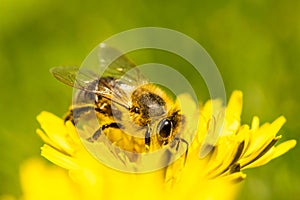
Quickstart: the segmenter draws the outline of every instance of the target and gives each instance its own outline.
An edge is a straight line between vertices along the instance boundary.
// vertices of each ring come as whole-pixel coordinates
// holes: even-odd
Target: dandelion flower
[[[226,112],[223,129],[215,144],[205,141],[208,135],[214,136],[216,129],[219,125],[218,114],[212,113],[212,105],[221,105],[219,100],[210,100],[201,107],[201,114],[196,137],[190,146],[186,158],[180,158],[168,166],[149,173],[128,173],[115,170],[100,163],[86,150],[77,134],[76,129],[70,121],[64,122],[64,120],[48,112],[43,112],[36,118],[42,127],[36,132],[44,141],[41,154],[55,164],[68,170],[72,180],[80,190],[83,199],[201,199],[233,199],[239,187],[238,183],[246,178],[243,171],[248,168],[258,167],[287,152],[297,144],[295,140],[286,141],[276,146],[277,141],[282,137],[276,134],[286,121],[284,117],[279,117],[273,122],[260,125],[258,117],[254,117],[251,125],[241,125],[242,95],[241,91],[234,91],[226,108],[220,107],[220,113]],[[190,99],[184,95],[186,105],[193,105]],[[205,153],[206,145],[211,145],[211,151]],[[56,189],[50,191],[55,193]],[[71,189],[66,185],[67,190]],[[44,186],[40,184],[39,188]],[[64,186],[56,186],[61,188]]]

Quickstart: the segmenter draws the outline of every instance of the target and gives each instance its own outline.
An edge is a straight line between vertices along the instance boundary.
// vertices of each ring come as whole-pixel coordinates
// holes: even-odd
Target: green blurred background
[[[244,108],[242,117],[243,123],[250,123],[252,115],[258,115],[262,122],[271,121],[281,115],[286,116],[288,120],[280,132],[285,140],[292,138],[299,138],[300,134],[299,112],[300,92],[300,1],[296,0],[279,1],[269,0],[219,1],[158,1],[86,1],[30,0],[26,1],[14,0],[0,0],[0,85],[1,89],[0,108],[0,135],[0,194],[9,193],[17,196],[21,194],[19,182],[19,164],[27,158],[39,155],[39,149],[42,143],[35,133],[35,129],[39,126],[35,119],[36,115],[43,110],[48,110],[62,117],[70,103],[72,90],[55,80],[49,73],[49,68],[59,65],[80,65],[84,58],[98,43],[112,35],[131,28],[147,26],[155,26],[173,29],[184,33],[198,41],[209,53],[217,65],[223,77],[228,96],[235,88],[244,91]],[[287,154],[262,167],[245,171],[248,175],[238,199],[300,199],[300,183],[299,158],[300,148],[297,147]]]

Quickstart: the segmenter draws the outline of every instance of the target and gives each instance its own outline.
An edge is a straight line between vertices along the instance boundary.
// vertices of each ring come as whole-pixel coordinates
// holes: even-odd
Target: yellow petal
[[[71,157],[62,153],[61,152],[54,149],[50,146],[45,144],[41,149],[42,150],[41,155],[45,157],[49,160],[57,165],[67,169],[76,169],[80,168],[74,158]]]
[[[243,169],[247,168],[251,168],[248,165],[255,167],[256,165],[259,166],[261,165],[260,162],[266,159],[266,157],[270,155],[271,154],[268,154],[277,141],[282,137],[280,136],[278,136],[274,138],[267,143],[261,143],[261,146],[257,147],[257,151],[252,152],[252,154],[249,154],[240,159],[239,162],[241,165]],[[271,160],[271,157],[268,159]]]
[[[65,130],[64,121],[60,118],[49,112],[45,111],[43,111],[37,116],[37,120],[40,124],[42,128],[46,133],[50,135],[53,134],[61,134],[66,135],[66,132],[62,132],[62,130]]]
[[[245,153],[245,157],[254,157],[258,155],[258,151],[259,152],[267,146],[275,137],[278,132],[285,122],[286,121],[284,117],[279,117],[271,124],[265,124],[258,129],[252,130],[252,133],[249,144]]]
[[[240,117],[242,112],[243,96],[242,92],[237,90],[233,92],[229,100],[228,105],[226,111],[226,118],[228,119],[228,123],[231,124],[236,120],[239,122],[240,122]]]
[[[57,149],[61,149],[61,147],[54,142],[56,141],[51,140],[42,130],[38,129],[37,128],[36,132],[39,137],[47,144]]]
[[[86,193],[91,194],[88,199],[104,198],[109,199],[173,199],[223,199],[234,195],[236,190],[230,190],[231,185],[236,187],[236,183],[242,180],[247,176],[240,171],[240,166],[247,164],[246,168],[254,167],[265,164],[274,158],[281,155],[296,145],[296,141],[289,141],[276,147],[272,147],[280,136],[275,136],[285,121],[284,117],[280,117],[271,124],[266,124],[259,127],[259,118],[254,116],[250,130],[248,125],[240,126],[240,117],[242,110],[242,92],[234,91],[226,108],[223,105],[221,100],[210,100],[201,109],[200,115],[201,121],[197,124],[193,115],[196,106],[192,102],[189,96],[183,95],[178,99],[187,116],[186,120],[192,123],[188,125],[188,129],[196,124],[198,128],[196,139],[190,145],[186,160],[181,158],[169,166],[151,173],[140,174],[119,172],[99,163],[84,147],[79,138],[75,126],[70,122],[63,123],[63,120],[47,112],[43,112],[38,116],[38,120],[41,124],[43,130],[36,131],[47,144],[42,147],[42,155],[54,163],[64,168],[69,169],[69,173],[72,178]],[[126,161],[134,168],[139,164],[135,161],[129,162],[127,157],[121,153],[112,152],[108,147],[100,156],[115,163],[116,157],[119,162]],[[211,148],[206,157],[199,159],[200,147],[208,144]],[[225,121],[223,126],[222,120],[225,114]],[[110,133],[116,135],[114,129]],[[220,127],[224,127],[221,133]]]
[[[295,141],[297,140],[289,140],[287,141],[282,143],[276,146],[275,152],[272,157],[272,159],[276,158],[284,154],[291,149],[295,147],[297,142]]]
[[[257,130],[259,127],[259,118],[256,116],[254,116],[252,121],[251,128],[253,130]]]
[[[272,130],[274,133],[278,133],[281,128],[286,121],[286,118],[283,116],[278,117],[271,125],[272,129]]]
[[[270,148],[264,155],[263,155],[259,158],[255,160],[249,164],[244,167],[241,168],[244,169],[245,169],[257,167],[267,164],[271,159],[272,161],[272,155],[273,157],[275,147]]]
[[[74,125],[73,125],[71,121],[68,121],[65,123],[67,130],[69,136],[75,144],[73,145],[80,146],[81,144],[81,142],[76,129]]]
[[[51,144],[56,143],[55,146],[56,148],[66,152],[71,154],[74,150],[74,149],[71,143],[70,145],[70,140],[67,138],[69,134],[67,129],[62,119],[56,116],[51,113],[44,111],[37,116],[38,123],[39,122],[41,126],[41,127],[44,131],[50,140],[52,141]],[[37,133],[40,134],[40,133],[41,132]]]
[[[23,192],[23,198],[21,199],[28,200],[39,200],[37,199],[50,200],[57,199],[72,200],[81,199],[80,194],[79,194],[75,184],[70,180],[66,171],[62,169],[55,166],[49,166],[44,164],[41,160],[37,159],[30,159],[21,166],[21,184]]]

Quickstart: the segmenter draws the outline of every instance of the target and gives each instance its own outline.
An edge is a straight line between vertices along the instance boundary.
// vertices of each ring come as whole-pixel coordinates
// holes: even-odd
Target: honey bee
[[[91,70],[86,70],[75,67],[55,67],[50,70],[56,79],[78,90],[75,101],[76,102],[70,109],[65,118],[65,121],[70,121],[75,125],[85,118],[92,112],[96,114],[99,126],[95,132],[85,138],[89,142],[93,143],[97,142],[100,136],[104,134],[111,142],[128,151],[142,153],[156,150],[165,146],[170,145],[171,148],[178,149],[180,144],[184,143],[187,151],[188,142],[179,136],[184,124],[184,118],[179,105],[167,92],[157,85],[148,81],[141,73],[134,63],[115,49],[102,44],[99,47],[98,61],[99,60],[100,71],[104,71],[101,77]],[[120,55],[117,59],[113,59],[115,55]]]

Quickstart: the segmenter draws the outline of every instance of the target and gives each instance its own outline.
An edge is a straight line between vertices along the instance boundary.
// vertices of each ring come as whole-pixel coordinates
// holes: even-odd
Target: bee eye
[[[134,107],[133,110],[134,113],[139,114],[140,114],[140,109],[138,107]]]
[[[159,122],[158,127],[158,134],[163,138],[168,138],[171,134],[173,126],[172,122],[168,119],[163,119],[163,120]]]

